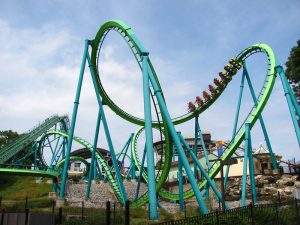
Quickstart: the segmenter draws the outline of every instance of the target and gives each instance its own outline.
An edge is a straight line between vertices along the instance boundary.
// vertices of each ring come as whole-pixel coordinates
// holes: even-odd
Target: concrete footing
[[[64,199],[58,198],[56,200],[56,206],[57,208],[64,207],[66,203],[66,200],[63,198]]]

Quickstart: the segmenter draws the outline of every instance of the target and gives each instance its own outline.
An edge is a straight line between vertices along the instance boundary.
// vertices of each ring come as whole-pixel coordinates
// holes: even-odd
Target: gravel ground
[[[69,206],[81,206],[83,200],[85,207],[105,208],[107,201],[114,202],[118,201],[114,194],[113,190],[108,182],[98,182],[100,183],[95,183],[91,185],[91,192],[89,200],[85,200],[85,197],[87,185],[86,183],[69,183],[67,186],[67,191],[66,200]],[[124,181],[123,183],[127,196],[129,200],[133,200],[135,196],[135,193],[137,185],[137,181]],[[140,196],[147,191],[147,184],[141,183],[140,187],[139,196]]]

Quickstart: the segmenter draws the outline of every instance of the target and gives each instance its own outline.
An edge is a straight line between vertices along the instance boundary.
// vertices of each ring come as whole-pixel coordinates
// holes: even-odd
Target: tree
[[[8,131],[0,131],[0,149],[5,145],[9,143],[18,137],[19,137],[19,134],[18,133],[11,130],[6,130]]]
[[[290,54],[286,63],[286,74],[287,78],[292,85],[292,88],[297,98],[298,102],[300,101],[300,38],[297,42],[297,46],[292,47]]]
[[[4,131],[0,131],[0,153],[2,149],[5,145],[15,142],[19,137],[20,137],[25,134],[18,134],[18,133],[11,130],[6,130]],[[29,144],[23,149],[17,153],[16,157],[17,159],[21,159],[22,157],[26,156],[29,151],[31,151],[31,144]],[[26,165],[31,165],[34,159],[33,160],[33,155],[31,155],[22,163]]]

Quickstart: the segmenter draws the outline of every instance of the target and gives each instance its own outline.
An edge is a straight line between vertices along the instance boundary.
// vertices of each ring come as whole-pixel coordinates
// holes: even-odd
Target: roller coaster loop
[[[182,211],[183,200],[195,196],[202,214],[208,213],[203,197],[208,197],[209,189],[212,189],[218,201],[222,201],[223,197],[217,187],[214,180],[221,168],[221,163],[231,158],[237,151],[244,140],[245,142],[244,158],[245,158],[241,204],[245,205],[246,192],[247,160],[249,160],[249,167],[253,201],[256,202],[256,197],[251,140],[251,130],[256,122],[260,123],[272,161],[275,171],[278,167],[262,115],[263,110],[272,92],[276,77],[279,76],[283,87],[298,142],[300,146],[300,130],[299,126],[300,108],[287,80],[282,67],[269,46],[261,43],[250,46],[229,60],[228,64],[224,66],[224,71],[219,72],[219,78],[213,78],[213,84],[208,85],[208,90],[204,90],[202,96],[198,96],[188,103],[188,112],[181,116],[171,119],[165,100],[162,88],[147,51],[129,26],[118,20],[111,20],[101,26],[93,40],[86,40],[78,82],[71,121],[69,129],[51,130],[48,129],[60,120],[56,118],[46,122],[43,129],[30,139],[23,140],[23,145],[41,137],[32,154],[37,155],[37,146],[41,165],[48,167],[47,171],[38,170],[26,171],[22,170],[21,173],[37,173],[52,177],[61,176],[61,181],[59,197],[64,200],[65,194],[68,170],[71,159],[72,144],[74,140],[79,143],[92,153],[86,193],[86,198],[90,197],[91,180],[96,179],[96,171],[101,178],[101,170],[105,172],[105,177],[109,182],[118,200],[124,204],[129,198],[132,202],[131,206],[136,208],[149,202],[149,218],[156,221],[158,217],[157,207],[159,198],[179,202]],[[101,80],[101,50],[109,32],[116,32],[125,40],[141,70],[143,86],[144,119],[134,116],[119,107],[108,95]],[[205,145],[199,121],[200,114],[210,107],[226,89],[239,70],[243,70],[242,74],[237,107],[231,141],[225,145],[218,160],[212,163]],[[86,63],[88,64],[99,108],[94,137],[93,145],[74,135],[80,97]],[[129,139],[121,152],[117,154],[113,145],[103,106],[106,105],[120,117],[141,127]],[[254,91],[246,64],[248,58],[256,54],[265,54],[267,68],[262,87],[257,96]],[[175,125],[181,124],[193,119],[195,120],[195,142],[192,150],[181,134],[175,129]],[[179,193],[172,193],[163,188],[167,180],[172,161],[177,157],[179,171],[178,172]],[[242,98],[245,82],[248,84],[253,102],[253,106],[246,117],[239,121]],[[103,156],[97,151],[98,137],[101,122],[102,123],[111,159],[111,165],[109,165]],[[153,143],[153,129],[157,129],[160,133],[162,150],[159,154],[161,158],[155,163],[155,157]],[[137,186],[133,200],[126,192],[123,182],[124,178],[137,179]],[[8,162],[14,154],[20,151],[21,145],[17,150],[8,147],[0,156],[0,163]],[[202,165],[198,159],[198,138],[200,139],[205,161]],[[143,131],[146,139],[144,149],[139,151],[137,141]],[[183,168],[191,188],[183,192],[183,175],[182,170]],[[52,151],[52,159],[48,165],[42,155],[47,151]],[[125,155],[129,159],[130,165],[126,174],[123,167]],[[140,194],[141,182],[147,183],[148,187],[147,191]],[[226,187],[230,167],[227,165],[224,186]],[[152,104],[156,113],[156,119],[152,119]],[[199,179],[197,170],[199,170],[205,179]],[[190,166],[189,157],[193,159],[193,167]],[[142,152],[142,160],[139,159],[138,152]],[[9,168],[0,168],[0,172],[4,172]],[[126,152],[131,144],[131,154]],[[123,157],[120,165],[119,159]],[[52,143],[56,143],[54,148]],[[46,150],[47,145],[50,150]]]

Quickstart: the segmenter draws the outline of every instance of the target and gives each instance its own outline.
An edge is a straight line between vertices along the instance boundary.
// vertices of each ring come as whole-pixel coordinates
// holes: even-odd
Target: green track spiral
[[[115,104],[110,98],[106,92],[101,82],[98,67],[100,54],[102,45],[108,33],[113,30],[120,34],[127,43],[131,50],[140,68],[141,68],[141,56],[143,52],[146,52],[145,48],[142,46],[138,39],[129,26],[121,21],[115,20],[111,20],[101,26],[93,42],[91,56],[94,71],[97,76],[97,82],[103,102],[109,106],[115,113],[126,120],[135,124],[143,126],[144,124],[144,120],[126,112]],[[246,122],[250,123],[252,129],[268,100],[273,88],[276,76],[275,72],[276,62],[275,56],[271,48],[265,44],[256,44],[246,49],[236,56],[237,60],[242,64],[250,55],[257,53],[262,53],[266,55],[268,64],[268,67],[263,86],[257,98],[258,104],[252,108],[230,144],[225,150],[221,159],[224,160],[230,158],[244,139],[245,135],[245,130],[243,124]],[[160,189],[167,176],[167,174],[170,168],[171,153],[170,142],[167,128],[163,120],[164,133],[167,146],[165,156],[165,161],[161,178],[158,183],[157,190],[160,190],[159,194],[163,197],[174,200],[178,200],[179,198],[178,194],[174,194]],[[180,124],[192,119],[200,114],[213,104],[226,88],[230,81],[222,83],[224,84],[224,88],[217,88],[216,92],[212,97],[201,106],[194,111],[173,119],[172,120],[174,125]],[[209,174],[212,179],[216,176],[220,169],[220,164],[215,162]],[[147,202],[147,196],[143,196],[133,205],[138,206]],[[139,162],[136,149],[132,149],[135,161],[139,169]],[[188,198],[193,196],[193,190],[189,190],[184,193],[184,198]],[[156,73],[149,58],[150,66],[156,80],[159,83]],[[201,190],[206,184],[205,180],[198,184]],[[153,122],[153,127],[157,127],[162,126],[156,121]],[[138,137],[141,130],[140,128],[134,136]],[[146,174],[142,175],[146,178]]]

